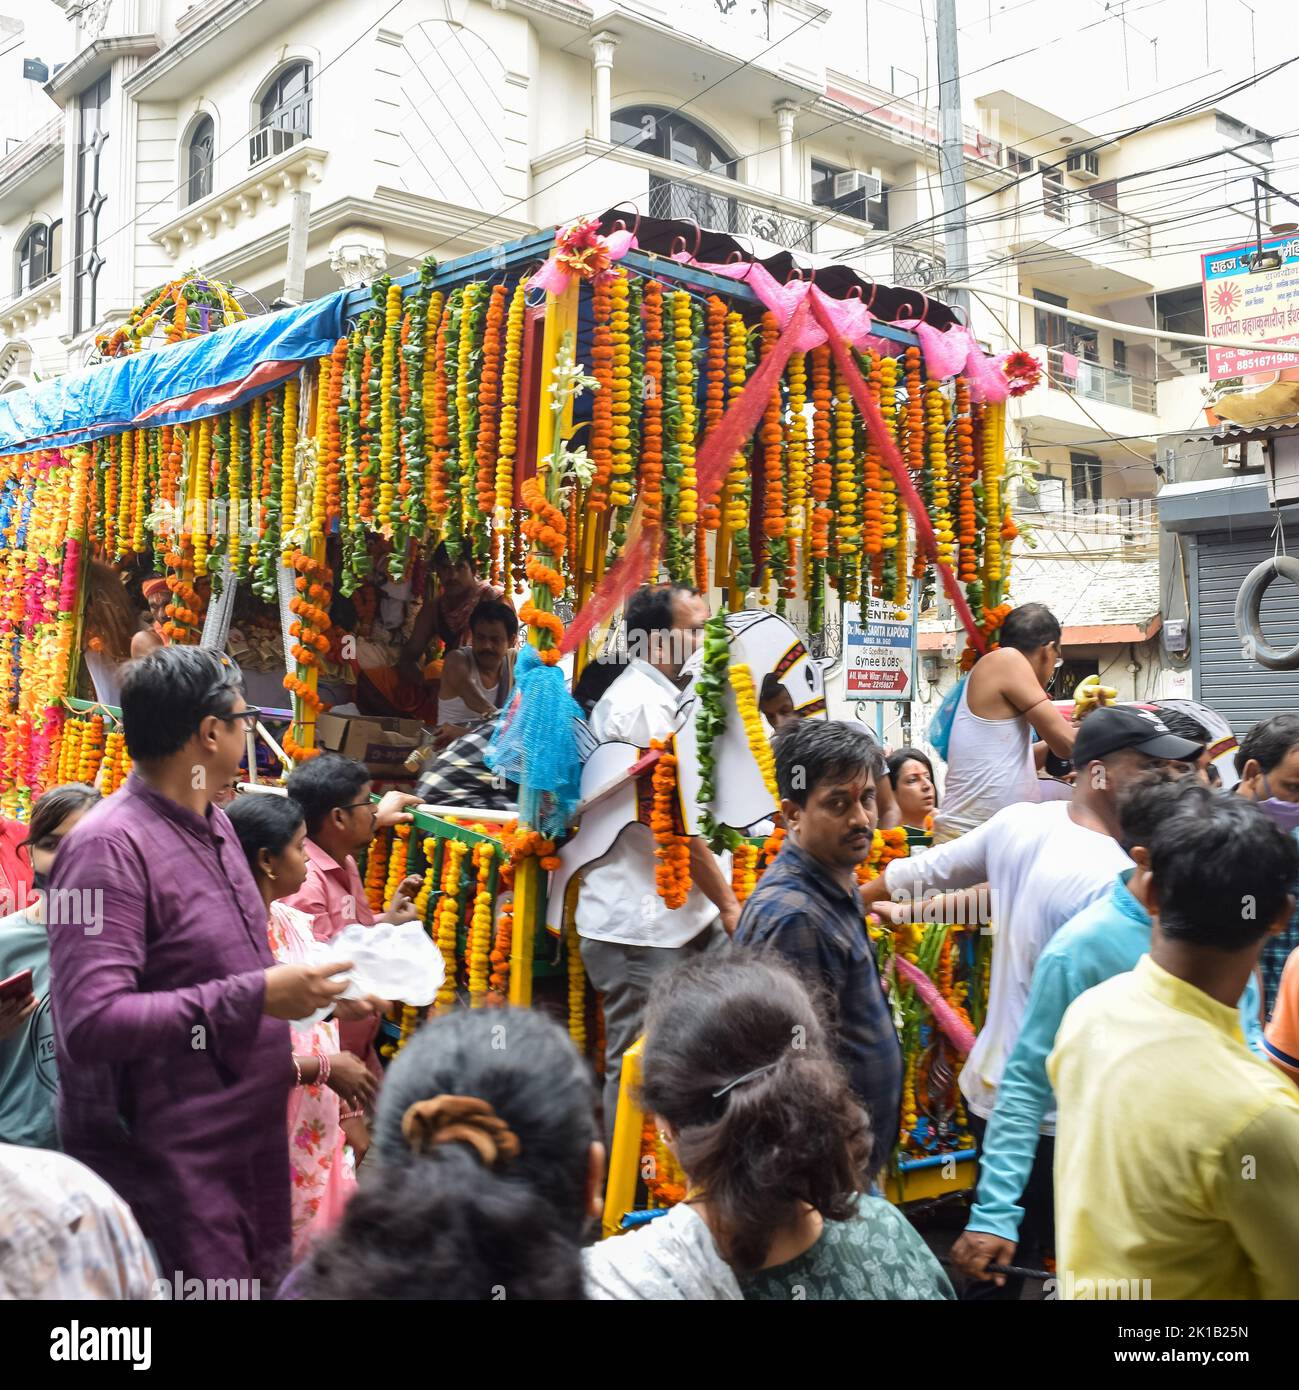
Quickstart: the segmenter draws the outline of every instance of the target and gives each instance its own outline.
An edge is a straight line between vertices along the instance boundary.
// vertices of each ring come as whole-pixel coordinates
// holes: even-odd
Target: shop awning
[[[94,366],[0,397],[0,456],[75,445],[130,429],[186,423],[229,410],[276,386],[308,360],[328,355],[344,331],[346,292],[341,291],[320,300],[242,322],[205,336]]]

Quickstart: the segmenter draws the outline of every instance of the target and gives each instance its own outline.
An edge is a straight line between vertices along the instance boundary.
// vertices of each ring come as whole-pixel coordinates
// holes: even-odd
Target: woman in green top
[[[690,1205],[706,1226],[746,1300],[809,1299],[868,1300],[937,1300],[955,1297],[946,1275],[914,1229],[886,1199],[869,1194],[870,1127],[828,1045],[824,1027],[803,984],[785,965],[764,955],[734,951],[692,959],[661,978],[650,997],[644,1050],[642,1097],[687,1176]]]
[[[36,802],[24,845],[28,848],[33,871],[32,890],[28,903],[0,921],[0,981],[26,970],[32,971],[32,993],[0,1007],[0,1142],[42,1148],[58,1148],[55,1113],[56,1085],[53,1032],[49,1003],[50,956],[44,909],[46,884],[60,843],[73,827],[101,797],[92,787],[77,782],[48,790]]]

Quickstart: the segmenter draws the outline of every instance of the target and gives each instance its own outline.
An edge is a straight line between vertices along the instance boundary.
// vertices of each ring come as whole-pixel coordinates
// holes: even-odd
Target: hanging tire
[[[1261,602],[1268,588],[1277,577],[1284,577],[1299,587],[1299,559],[1286,556],[1274,556],[1256,566],[1246,577],[1235,602],[1234,621],[1246,658],[1267,669],[1279,671],[1299,669],[1299,641],[1287,650],[1275,649],[1269,645],[1261,629],[1260,618]]]

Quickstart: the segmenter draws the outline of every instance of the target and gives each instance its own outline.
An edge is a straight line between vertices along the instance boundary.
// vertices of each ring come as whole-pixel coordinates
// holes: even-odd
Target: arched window
[[[215,134],[212,117],[203,115],[192,126],[186,149],[187,169],[186,204],[193,204],[210,195],[213,190],[213,167]]]
[[[612,120],[612,140],[614,144],[656,156],[693,169],[733,179],[737,176],[736,160],[707,132],[689,120],[665,108],[637,106],[622,109],[614,114]]]
[[[56,268],[54,257],[54,226],[38,223],[31,226],[20,239],[17,252],[14,295],[21,295],[38,285],[50,276]]]
[[[311,132],[311,65],[306,62],[298,62],[282,69],[265,89],[259,101],[259,127],[252,140],[251,151],[253,163],[280,153],[310,136]]]

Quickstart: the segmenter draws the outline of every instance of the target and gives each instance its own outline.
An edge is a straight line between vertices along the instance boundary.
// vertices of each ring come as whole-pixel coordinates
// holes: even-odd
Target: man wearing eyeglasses
[[[265,908],[232,826],[214,797],[237,776],[249,726],[260,714],[243,699],[237,668],[224,656],[198,648],[169,645],[128,666],[120,697],[125,741],[135,767],[124,788],[93,809],[59,849],[48,894],[52,1010],[60,1082],[59,1131],[64,1149],[103,1177],[132,1207],[168,1278],[256,1279],[273,1293],[289,1256],[290,1222],[285,1106],[294,1077],[288,1020],[305,1018],[342,994],[347,960],[314,967],[277,965],[269,949]]]
[[[1038,733],[1043,758],[1048,751],[1063,759],[1071,758],[1076,730],[1054,707],[1047,689],[1061,663],[1061,624],[1042,603],[1028,603],[1011,610],[998,633],[999,646],[977,661],[963,685],[951,726],[942,807],[935,816],[935,841],[950,840],[983,824],[1004,807],[1018,803],[1069,797],[1068,788],[1041,781],[1031,734]]]

